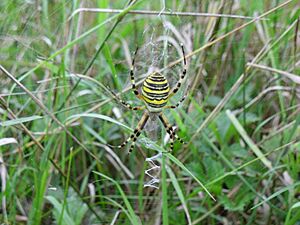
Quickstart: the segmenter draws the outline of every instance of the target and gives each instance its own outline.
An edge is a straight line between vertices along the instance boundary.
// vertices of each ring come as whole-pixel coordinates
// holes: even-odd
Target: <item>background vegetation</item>
[[[5,224],[231,224],[300,224],[299,180],[300,166],[299,124],[300,120],[299,107],[300,61],[299,0],[229,1],[220,0],[186,1],[179,0],[159,1],[110,1],[106,0],[90,1],[39,1],[1,0],[0,5],[0,66],[0,111],[1,125],[0,129],[1,221]],[[188,97],[178,109],[164,112],[187,144],[176,143],[174,151],[168,154],[168,137],[158,121],[151,121],[137,143],[134,152],[128,156],[128,145],[123,149],[112,149],[105,144],[118,145],[129,136],[143,113],[129,111],[113,98],[109,90],[121,94],[121,98],[136,106],[142,104],[130,90],[129,71],[133,53],[137,46],[141,47],[136,58],[136,80],[140,83],[151,71],[160,69],[173,86],[178,79],[182,68],[182,55],[179,47],[181,42],[184,46],[188,60],[188,73],[180,91],[170,102],[175,103],[187,92]],[[155,184],[158,188],[143,186],[152,179],[144,172],[154,166],[148,159],[157,156],[153,161],[158,167],[149,172],[160,181]],[[78,12],[79,8],[121,9],[120,13]],[[193,12],[210,13],[205,15],[164,15],[171,12]],[[143,10],[144,14],[128,12],[128,10]],[[150,11],[157,11],[153,16]]]

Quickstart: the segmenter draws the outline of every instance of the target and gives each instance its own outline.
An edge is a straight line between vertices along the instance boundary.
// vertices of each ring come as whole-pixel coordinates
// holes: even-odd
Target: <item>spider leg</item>
[[[135,145],[135,143],[137,139],[140,135],[145,126],[148,119],[149,119],[149,115],[147,111],[145,111],[135,130],[134,131],[133,135],[131,135],[132,143],[130,147],[129,152],[130,154],[133,150]]]
[[[184,48],[182,43],[181,46],[181,47],[184,60],[184,65],[182,73],[179,79],[179,80],[175,86],[171,91],[168,97],[169,98],[173,96],[173,95],[177,93],[177,92],[181,86],[182,82],[184,79],[187,71],[186,66],[187,68],[185,53]]]
[[[177,139],[181,144],[185,144],[185,143],[175,132],[174,128],[172,126],[172,131],[175,137],[175,139]]]
[[[181,100],[175,105],[165,106],[162,108],[167,109],[171,109],[169,108],[174,109],[178,107],[179,107],[180,104],[185,100],[186,96],[187,95],[183,96]]]
[[[138,49],[138,46],[134,54],[134,57],[133,58],[131,67],[130,72],[130,76],[132,87],[132,89],[134,93],[139,99],[143,99],[142,95],[139,92],[137,87],[135,83],[134,72],[134,68],[135,60]]]
[[[125,107],[131,110],[143,110],[147,107],[143,106],[136,106],[134,107],[132,106],[128,103],[123,100],[113,92],[111,91],[110,91],[111,93],[117,101],[118,101]]]
[[[159,118],[163,124],[166,130],[170,137],[170,148],[172,152],[174,148],[174,144],[175,138],[176,136],[174,131],[172,127],[167,119],[164,115],[165,114],[161,113],[157,116],[159,116]]]
[[[135,143],[137,139],[141,133],[143,129],[144,128],[146,123],[149,118],[149,115],[147,111],[143,113],[143,115],[137,126],[134,131],[127,140],[122,143],[121,145],[117,146],[113,146],[108,144],[109,147],[116,147],[120,149],[126,146],[129,142],[130,141],[132,141],[132,143],[130,147],[129,153],[131,153],[135,145]]]

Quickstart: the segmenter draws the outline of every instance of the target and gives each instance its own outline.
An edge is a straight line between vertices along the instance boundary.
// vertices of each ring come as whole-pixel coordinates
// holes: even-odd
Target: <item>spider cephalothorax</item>
[[[134,74],[134,66],[135,58],[137,51],[135,52],[130,73],[131,77],[132,89],[135,95],[144,102],[146,103],[146,106],[141,106],[133,107],[129,104],[120,99],[114,94],[115,98],[119,100],[123,105],[129,109],[134,110],[145,110],[143,115],[132,135],[123,143],[116,147],[120,148],[124,147],[129,141],[132,141],[129,152],[133,150],[136,141],[141,132],[145,126],[146,123],[149,118],[149,113],[153,113],[157,115],[164,126],[167,132],[170,136],[170,147],[173,151],[174,143],[175,138],[176,139],[183,143],[182,139],[181,139],[176,135],[174,130],[161,110],[168,108],[177,108],[181,102],[185,99],[185,95],[176,105],[167,105],[170,98],[177,92],[180,87],[183,80],[186,74],[186,60],[183,45],[181,45],[183,55],[184,63],[184,68],[177,83],[174,88],[170,90],[169,84],[167,79],[163,75],[158,72],[155,72],[149,75],[144,81],[142,87],[142,93],[141,95],[135,83]]]

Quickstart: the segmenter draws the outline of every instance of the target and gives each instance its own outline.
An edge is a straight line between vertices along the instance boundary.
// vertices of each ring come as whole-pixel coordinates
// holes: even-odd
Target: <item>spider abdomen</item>
[[[155,108],[161,108],[165,106],[167,104],[169,92],[170,90],[168,82],[166,78],[161,74],[156,73],[148,76],[144,82],[142,88],[142,95],[144,100],[150,107]]]

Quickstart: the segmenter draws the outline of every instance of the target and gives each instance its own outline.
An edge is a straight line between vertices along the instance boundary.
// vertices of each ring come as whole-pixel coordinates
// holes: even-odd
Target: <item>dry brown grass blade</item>
[[[152,15],[157,16],[161,15],[172,16],[181,16],[202,17],[213,17],[222,18],[241,19],[245,19],[247,20],[254,19],[254,17],[236,15],[228,14],[207,13],[191,12],[173,12],[161,11],[141,10],[132,10],[128,11],[128,15],[129,14]],[[73,17],[78,13],[84,12],[99,13],[121,13],[122,11],[121,9],[91,8],[79,8],[73,12],[69,19]]]
[[[292,87],[278,86],[271,86],[273,87],[268,87],[268,88],[263,90],[254,98],[242,108],[234,110],[234,114],[236,115],[241,113],[252,106],[253,105],[262,99],[263,97],[271,92],[280,91],[286,91],[290,92],[294,90],[293,89]]]
[[[286,77],[295,83],[299,85],[300,83],[300,76],[281,70],[273,68],[263,65],[252,63],[247,63],[247,66],[251,66],[252,67],[257,68],[274,73],[276,73]]]
[[[300,39],[299,29],[300,17],[298,17],[296,24],[294,39],[294,54],[293,52],[295,60],[294,63],[294,67],[296,64],[296,55],[298,47],[298,43]]]
[[[6,184],[7,176],[7,171],[4,160],[3,159],[2,154],[0,154],[0,168],[1,186],[1,192],[4,193],[6,192]],[[4,196],[6,195],[2,196],[2,212],[4,219],[5,223],[9,222],[8,221],[7,209],[6,196]]]
[[[296,120],[292,121],[281,127],[279,127],[273,132],[267,136],[262,139],[262,140],[257,144],[261,146],[264,143],[269,140],[273,138],[281,133],[282,133],[293,127],[295,125],[296,121],[294,121]]]

